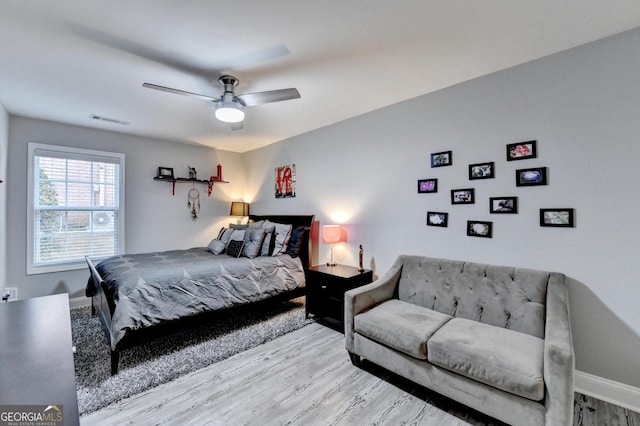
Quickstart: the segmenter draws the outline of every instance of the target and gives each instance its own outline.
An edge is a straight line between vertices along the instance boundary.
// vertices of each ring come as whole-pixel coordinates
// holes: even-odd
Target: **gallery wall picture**
[[[533,140],[529,141],[521,142],[509,144],[506,146],[507,156],[507,161],[521,160],[535,158],[537,157],[537,140]]]
[[[518,213],[518,197],[512,196],[514,197],[490,197],[490,213],[495,214],[514,214]]]
[[[275,198],[290,198],[296,196],[295,186],[296,182],[295,164],[279,166],[275,168]]]
[[[467,236],[481,237],[486,238],[492,238],[492,230],[493,222],[481,221],[468,220],[467,223]]]
[[[547,185],[547,167],[539,167],[537,168],[520,169],[516,170],[516,186],[520,187],[525,186],[530,186]]]
[[[445,152],[431,153],[430,158],[431,167],[433,168],[437,167],[450,166],[452,165],[452,151],[443,151]]]
[[[455,189],[451,190],[451,204],[474,204],[474,188],[467,188],[463,189]]]
[[[540,226],[547,227],[574,227],[574,208],[545,208],[540,210]]]
[[[417,181],[418,189],[418,193],[437,193],[437,179],[421,179]]]
[[[484,179],[488,179],[495,178],[495,166],[494,162],[488,162],[484,163],[470,164],[469,167],[469,180]]]
[[[435,212],[427,211],[427,226],[448,227],[448,213],[444,212]]]

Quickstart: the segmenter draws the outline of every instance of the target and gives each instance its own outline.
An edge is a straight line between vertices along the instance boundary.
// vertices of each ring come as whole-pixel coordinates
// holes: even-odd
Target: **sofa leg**
[[[354,366],[359,367],[361,366],[361,360],[360,356],[351,352],[348,352],[352,363]]]

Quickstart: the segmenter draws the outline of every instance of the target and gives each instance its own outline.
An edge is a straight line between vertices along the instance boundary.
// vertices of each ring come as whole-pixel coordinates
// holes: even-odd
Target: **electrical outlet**
[[[18,288],[14,287],[6,287],[3,289],[2,296],[2,301],[5,302],[14,301],[18,299]]]

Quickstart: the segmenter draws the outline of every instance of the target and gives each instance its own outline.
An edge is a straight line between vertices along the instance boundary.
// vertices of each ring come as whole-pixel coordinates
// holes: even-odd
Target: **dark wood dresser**
[[[8,410],[8,406],[56,406],[48,411],[62,409],[62,422],[56,424],[79,425],[78,406],[76,390],[68,293],[8,302],[0,304],[0,357],[2,364],[0,368],[0,410]]]

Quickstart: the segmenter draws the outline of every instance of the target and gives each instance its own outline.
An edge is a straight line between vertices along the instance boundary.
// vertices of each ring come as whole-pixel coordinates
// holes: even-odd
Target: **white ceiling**
[[[208,0],[0,0],[0,101],[11,114],[153,137],[202,144],[224,150],[244,152],[470,79],[640,26],[640,1],[634,0],[253,0],[218,1]],[[143,81],[213,96],[219,96],[218,76],[223,72],[240,78],[237,94],[294,87],[302,94],[300,99],[247,108],[244,130],[234,131],[214,118],[212,103],[141,87]],[[91,113],[128,122],[126,126],[90,118]]]

